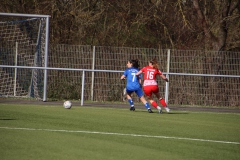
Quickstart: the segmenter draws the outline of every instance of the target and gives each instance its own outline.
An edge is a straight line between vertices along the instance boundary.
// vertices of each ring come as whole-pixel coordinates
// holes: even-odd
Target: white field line
[[[234,144],[239,145],[240,143],[240,142],[223,141],[211,140],[204,139],[186,138],[178,137],[160,136],[144,135],[132,134],[114,133],[109,132],[105,132],[89,131],[83,131],[65,130],[61,130],[49,129],[45,129],[27,128],[22,128],[4,127],[0,127],[0,129],[17,130],[21,130],[36,131],[40,131],[55,132],[59,132],[76,133],[83,133],[94,134],[109,135],[126,136],[139,137],[152,138],[169,139],[183,140],[192,141],[208,142],[217,143],[230,144]]]

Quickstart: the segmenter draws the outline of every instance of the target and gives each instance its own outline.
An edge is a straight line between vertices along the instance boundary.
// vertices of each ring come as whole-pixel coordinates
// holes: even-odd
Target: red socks
[[[167,107],[167,105],[164,99],[162,98],[160,99],[159,100],[159,101],[163,107]],[[158,105],[155,101],[151,103],[154,108],[157,108]]]
[[[152,101],[152,106],[155,108],[157,108],[158,104],[154,101],[153,103]]]
[[[164,99],[162,98],[160,99],[159,100],[159,101],[163,107],[167,107],[167,105]]]

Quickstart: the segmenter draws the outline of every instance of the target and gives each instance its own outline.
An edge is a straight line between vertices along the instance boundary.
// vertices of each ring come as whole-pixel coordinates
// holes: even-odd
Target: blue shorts
[[[143,96],[144,94],[143,90],[141,89],[143,88],[139,88],[136,90],[130,90],[126,88],[126,92],[129,94],[133,94],[131,93],[135,92],[139,98]]]

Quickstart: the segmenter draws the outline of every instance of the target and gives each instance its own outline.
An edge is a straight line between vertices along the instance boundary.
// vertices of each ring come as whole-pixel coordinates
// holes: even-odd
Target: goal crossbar
[[[52,16],[48,15],[43,15],[31,14],[27,14],[13,13],[6,13],[0,12],[0,16],[8,16],[23,17],[28,17],[43,18],[49,18]]]

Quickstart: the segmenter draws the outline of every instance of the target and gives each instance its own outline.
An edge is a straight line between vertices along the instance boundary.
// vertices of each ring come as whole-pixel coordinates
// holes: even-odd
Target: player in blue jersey
[[[126,91],[127,95],[126,94],[129,103],[131,107],[130,106],[130,111],[135,111],[134,103],[131,96],[131,95],[134,91],[138,96],[147,109],[149,113],[153,113],[151,109],[149,104],[144,97],[144,93],[141,86],[141,74],[140,76],[136,76],[136,74],[139,70],[139,65],[138,60],[136,60],[132,59],[134,60],[129,60],[127,63],[127,69],[123,72],[125,73],[121,76],[121,80],[127,79]]]

